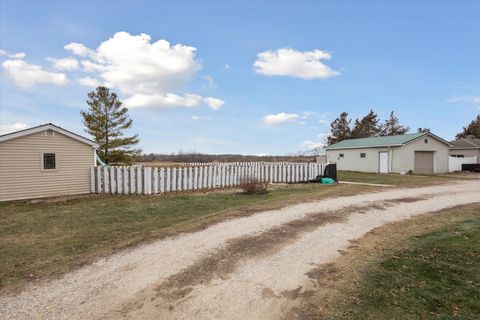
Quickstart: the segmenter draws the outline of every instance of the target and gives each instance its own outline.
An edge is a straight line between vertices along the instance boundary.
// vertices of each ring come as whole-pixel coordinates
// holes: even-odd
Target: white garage
[[[431,174],[448,172],[449,151],[450,143],[447,141],[431,133],[414,133],[402,135],[355,139],[349,139],[331,145],[326,148],[327,162],[336,162],[338,170],[369,172],[384,173],[399,173],[411,171],[418,174]]]

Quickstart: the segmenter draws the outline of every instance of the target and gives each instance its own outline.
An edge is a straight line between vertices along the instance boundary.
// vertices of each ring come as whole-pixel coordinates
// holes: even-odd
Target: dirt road
[[[345,250],[352,240],[359,238],[369,231],[384,224],[417,215],[467,203],[480,202],[480,180],[470,180],[449,185],[404,189],[391,189],[371,194],[335,198],[291,206],[282,209],[262,212],[246,217],[225,221],[198,232],[184,234],[121,252],[71,273],[57,280],[33,285],[17,295],[0,297],[0,316],[7,319],[90,319],[107,318],[116,319],[123,317],[129,319],[279,319],[290,309],[302,295],[307,295],[312,282],[307,273],[321,264],[332,262],[340,255],[339,250]]]

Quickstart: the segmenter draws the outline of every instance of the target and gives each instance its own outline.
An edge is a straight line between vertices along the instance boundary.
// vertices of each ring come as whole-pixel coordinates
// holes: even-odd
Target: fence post
[[[121,167],[116,167],[117,185],[117,194],[122,194],[123,180]]]
[[[147,195],[148,193],[149,195],[149,181],[151,181],[151,178],[149,173],[150,169],[149,167],[144,167],[143,172],[143,194]]]
[[[157,194],[159,190],[158,185],[159,180],[158,177],[158,169],[156,166],[153,170],[153,193],[156,194]]]
[[[137,167],[136,178],[137,186],[136,193],[138,194],[142,194],[142,169],[141,167]]]
[[[99,166],[97,167],[96,168],[96,179],[97,186],[96,191],[97,193],[101,193],[102,191],[102,182],[101,167]]]
[[[172,171],[172,176],[171,187],[171,191],[177,191],[177,187],[176,183],[177,177],[177,172],[176,168],[173,168]]]
[[[109,193],[109,182],[108,167],[102,167],[104,180],[103,183],[103,189],[104,193]]]
[[[128,181],[129,183],[128,177],[129,179],[128,173],[128,169],[127,167],[123,167],[123,194],[129,194],[128,185],[129,185]]]

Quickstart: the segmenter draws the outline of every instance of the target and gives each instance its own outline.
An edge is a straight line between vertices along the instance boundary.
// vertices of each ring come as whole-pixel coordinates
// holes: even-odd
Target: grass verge
[[[348,171],[338,171],[338,177],[339,181],[361,182],[366,183],[385,184],[399,186],[425,186],[445,183],[462,178],[436,175],[411,175],[389,174],[381,174],[360,172]]]
[[[379,188],[349,185],[326,186],[317,184],[307,184],[272,188],[267,195],[240,195],[231,190],[201,194],[190,194],[166,196],[118,196],[104,195],[53,202],[49,201],[0,203],[0,292],[9,291],[20,288],[29,281],[53,277],[124,248],[178,233],[202,228],[227,218],[247,215],[257,211],[277,208],[294,203],[330,197],[349,195],[376,190]]]
[[[349,251],[336,262],[311,271],[310,275],[317,282],[316,293],[305,301],[302,307],[295,311],[296,318],[301,319],[478,319],[480,315],[480,304],[477,299],[480,295],[480,203],[459,207],[392,224],[376,229],[360,240],[353,244]]]

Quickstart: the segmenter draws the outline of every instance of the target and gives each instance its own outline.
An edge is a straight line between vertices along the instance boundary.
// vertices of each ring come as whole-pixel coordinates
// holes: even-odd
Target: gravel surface
[[[118,253],[68,274],[57,280],[34,284],[18,294],[0,297],[0,316],[6,319],[80,319],[117,318],[121,316],[133,319],[208,319],[217,318],[225,319],[278,318],[293,305],[299,296],[307,294],[310,281],[305,274],[319,264],[330,262],[338,257],[338,251],[349,247],[349,241],[360,237],[372,229],[387,223],[461,204],[480,202],[480,180],[431,187],[391,189],[371,194],[334,198],[291,206],[282,209],[262,212],[246,217],[229,220],[212,226],[202,231],[179,235]],[[171,280],[186,270],[196,270],[196,266],[204,266],[206,257],[218,264],[220,259],[213,259],[216,254],[226,254],[224,248],[241,238],[258,236],[270,230],[286,235],[277,234],[271,248],[251,255],[230,255],[224,259],[238,259],[233,268],[230,262],[228,272],[209,274],[204,282],[197,281],[190,286],[182,281],[182,288],[175,288],[176,296],[163,296],[161,290],[165,289],[162,283],[175,286]],[[293,235],[280,226],[318,215],[338,213],[342,219],[329,222]]]

